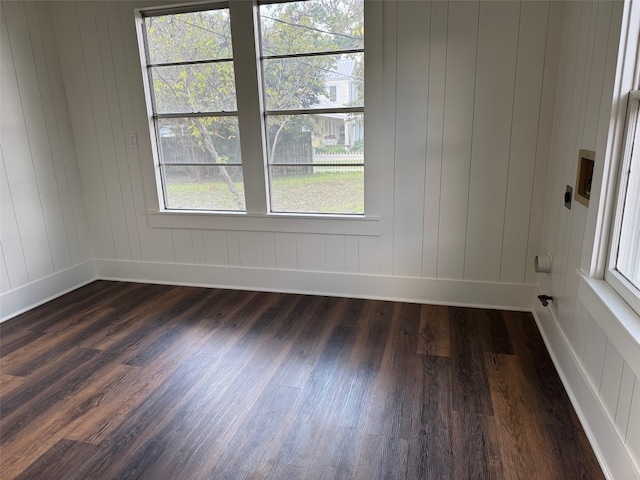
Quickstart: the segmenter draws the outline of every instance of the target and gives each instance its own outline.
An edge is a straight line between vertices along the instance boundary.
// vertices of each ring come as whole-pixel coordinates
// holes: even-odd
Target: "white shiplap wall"
[[[48,4],[31,2],[3,2],[0,11],[0,74],[2,106],[0,116],[0,193],[1,197],[0,244],[1,249],[0,282],[0,319],[41,302],[64,291],[94,278],[92,255],[88,239],[87,220],[68,112]]]
[[[590,269],[582,260],[590,258],[593,244],[587,237],[593,234],[586,228],[588,208],[574,201],[571,210],[564,207],[563,196],[567,184],[575,186],[579,149],[595,150],[597,162],[603,162],[611,118],[613,92],[623,7],[622,2],[566,2],[562,38],[552,146],[549,168],[542,249],[548,248],[554,256],[552,274],[540,276],[540,290],[555,297],[548,309],[537,308],[538,319],[567,386],[591,434],[591,440],[612,478],[638,478],[640,473],[640,381],[635,373],[640,351],[622,354],[594,316],[579,298],[579,268]],[[596,178],[589,209],[597,209],[600,178]]]
[[[54,2],[51,6],[89,215],[92,243],[99,271],[104,264],[134,279],[138,263],[191,264],[391,276],[533,286],[537,280],[529,267],[540,243],[540,222],[553,107],[561,10],[551,2],[469,1],[441,2],[412,1],[384,2],[382,23],[384,134],[379,174],[373,178],[375,192],[382,196],[380,235],[355,235],[344,232],[296,232],[150,228],[146,216],[145,191],[154,188],[141,173],[152,161],[132,10],[151,3],[123,2]],[[127,149],[126,134],[137,133],[139,149]],[[422,299],[439,300],[425,292]]]

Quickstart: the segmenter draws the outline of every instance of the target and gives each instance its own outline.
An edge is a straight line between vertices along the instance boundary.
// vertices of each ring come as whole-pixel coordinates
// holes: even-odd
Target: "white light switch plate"
[[[135,133],[132,133],[128,134],[128,147],[131,149],[136,149],[138,148],[137,137]]]

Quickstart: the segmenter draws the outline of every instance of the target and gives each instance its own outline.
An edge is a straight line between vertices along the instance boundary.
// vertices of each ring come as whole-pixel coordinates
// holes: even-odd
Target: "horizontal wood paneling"
[[[0,63],[2,108],[0,114],[0,136],[2,143],[0,150],[0,242],[2,246],[2,282],[1,293],[11,295],[11,305],[20,305],[21,309],[45,301],[37,296],[45,291],[36,286],[42,280],[73,268],[92,258],[88,236],[87,218],[71,131],[65,93],[62,83],[59,63],[48,2],[3,2],[0,11]],[[3,317],[11,314],[6,307],[3,311]],[[47,299],[52,295],[47,288]]]

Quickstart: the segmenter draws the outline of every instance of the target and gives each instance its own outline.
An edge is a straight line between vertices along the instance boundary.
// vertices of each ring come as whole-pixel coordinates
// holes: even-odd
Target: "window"
[[[329,88],[329,100],[332,102],[336,102],[337,100],[337,86],[335,85],[330,85]]]
[[[145,20],[147,70],[152,93],[151,101],[158,155],[158,171],[161,181],[164,204],[167,209],[216,210],[245,210],[242,165],[240,151],[232,43],[228,8],[218,8],[213,10],[164,15],[147,15]]]
[[[364,0],[341,0],[328,8],[322,0],[307,0],[260,4],[258,8],[247,8],[245,0],[231,2],[141,11],[143,57],[147,75],[147,101],[155,146],[155,161],[160,211],[248,212],[364,215]],[[255,42],[247,48],[248,39]],[[245,125],[260,125],[257,129]]]
[[[609,267],[605,274],[605,278],[616,290],[636,311],[640,314],[640,90],[630,92],[625,131],[625,139],[620,167],[618,195],[610,254]]]

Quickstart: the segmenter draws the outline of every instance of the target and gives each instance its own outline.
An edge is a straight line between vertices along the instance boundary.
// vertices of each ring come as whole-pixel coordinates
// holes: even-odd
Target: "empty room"
[[[640,479],[640,2],[636,0],[102,0],[8,0],[0,6],[0,479],[201,479],[541,479]]]

